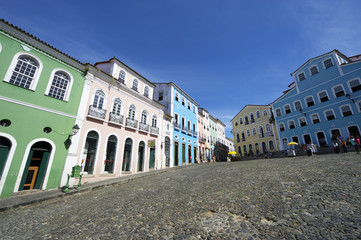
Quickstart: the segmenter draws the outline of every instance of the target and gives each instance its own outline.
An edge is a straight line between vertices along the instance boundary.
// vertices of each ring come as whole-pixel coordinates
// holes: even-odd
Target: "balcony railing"
[[[118,115],[115,113],[110,112],[109,117],[109,122],[115,123],[118,124],[123,124],[124,118],[124,116],[122,115]]]
[[[150,129],[150,133],[153,134],[158,135],[159,133],[159,128],[151,126]]]
[[[147,124],[145,124],[141,122],[139,124],[139,130],[145,132],[149,132],[149,125]]]
[[[266,132],[266,137],[272,137],[273,136],[272,132]]]
[[[186,134],[187,130],[185,126],[184,126],[181,127],[182,132],[185,132]]]
[[[173,122],[173,127],[176,129],[180,129],[180,127],[179,123],[175,122]]]
[[[123,79],[118,79],[114,81],[114,84],[118,86],[121,86],[123,84],[124,86],[125,82]]]
[[[90,107],[89,105],[89,109],[88,116],[89,116],[99,119],[105,119],[106,115],[106,110],[104,109],[100,109],[91,105]]]
[[[135,120],[129,118],[126,118],[126,126],[129,127],[136,129],[137,127],[138,122],[139,121]]]
[[[195,136],[197,136],[197,132],[193,130],[192,132],[193,136],[197,137]]]

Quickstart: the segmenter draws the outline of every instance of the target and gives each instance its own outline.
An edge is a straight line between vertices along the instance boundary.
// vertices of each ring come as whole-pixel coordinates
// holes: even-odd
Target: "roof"
[[[31,34],[16,26],[8,22],[3,19],[0,19],[0,30],[1,30],[18,39],[33,46],[34,47],[53,56],[62,61],[83,71],[85,67],[82,62],[74,58],[54,47]]]
[[[267,107],[270,105],[256,105],[248,104],[244,106],[235,116],[236,117],[234,117],[229,121],[231,121],[236,118],[237,115],[241,112],[247,107],[249,106],[252,107],[262,106],[263,107]]]
[[[303,67],[309,62],[312,60],[322,57],[331,53],[334,52],[340,55],[350,61],[351,61],[351,60],[339,51],[336,49],[335,49],[331,51],[318,56],[310,59],[308,60],[298,68],[292,73],[291,74],[292,77],[295,73],[296,72]]]
[[[163,83],[161,83],[157,82],[159,83],[154,83],[155,85],[160,84],[172,85],[178,89],[182,94],[186,96],[193,101],[196,106],[199,106],[199,104],[191,97],[178,86],[178,85],[173,82]]]
[[[149,84],[154,85],[154,83],[153,83],[137,72],[133,69],[117,58],[115,57],[112,58],[107,61],[97,62],[93,65],[95,66],[99,64],[112,63],[112,61],[116,61],[140,77],[148,82]]]

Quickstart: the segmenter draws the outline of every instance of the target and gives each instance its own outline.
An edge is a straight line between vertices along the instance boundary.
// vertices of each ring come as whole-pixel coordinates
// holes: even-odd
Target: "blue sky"
[[[230,120],[247,104],[267,104],[273,102],[287,87],[293,80],[289,74],[309,59],[337,48],[347,56],[361,54],[361,32],[360,17],[361,1],[307,0],[298,1],[280,0],[276,1],[262,0],[249,1],[233,0],[209,0],[177,1],[173,0],[101,1],[35,1],[31,2],[2,0],[0,11],[0,17],[19,27],[82,62],[94,63],[116,57],[131,67],[152,82],[166,82],[173,81],[213,115],[227,125],[226,135],[232,138]]]

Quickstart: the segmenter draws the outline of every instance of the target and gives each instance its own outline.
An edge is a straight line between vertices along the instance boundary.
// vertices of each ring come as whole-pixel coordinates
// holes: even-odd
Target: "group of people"
[[[340,151],[340,145],[342,148],[343,153],[347,153],[348,151],[346,146],[350,144],[353,145],[355,149],[357,154],[359,154],[359,148],[361,148],[360,141],[360,136],[356,136],[351,135],[350,138],[345,139],[341,136],[337,136],[333,135],[331,139],[332,140],[333,148],[334,151],[337,155]]]

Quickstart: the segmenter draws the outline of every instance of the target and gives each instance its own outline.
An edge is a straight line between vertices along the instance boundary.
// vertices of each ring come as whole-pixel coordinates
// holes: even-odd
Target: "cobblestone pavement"
[[[346,154],[259,160],[227,163],[201,164],[172,169],[153,176],[135,179],[127,183],[99,189],[10,210],[0,213],[0,239],[7,239],[361,239],[361,156],[354,153]]]

